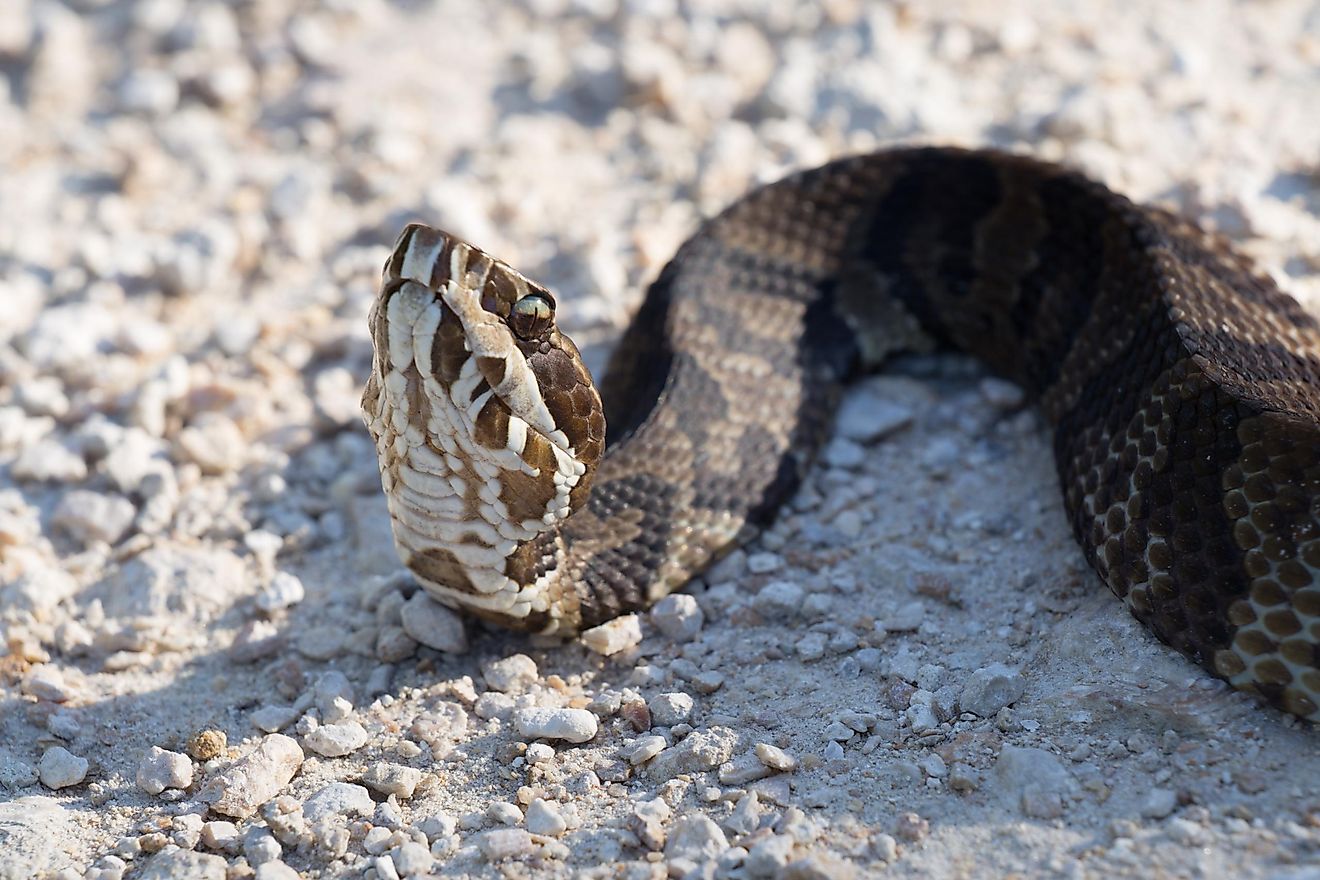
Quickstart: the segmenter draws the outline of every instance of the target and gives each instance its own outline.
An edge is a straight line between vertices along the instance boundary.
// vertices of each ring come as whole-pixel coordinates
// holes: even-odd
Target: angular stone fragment
[[[264,737],[256,749],[242,758],[208,782],[198,797],[216,813],[242,819],[252,815],[257,809],[286,786],[302,765],[304,754],[296,740],[281,734],[271,734]]]

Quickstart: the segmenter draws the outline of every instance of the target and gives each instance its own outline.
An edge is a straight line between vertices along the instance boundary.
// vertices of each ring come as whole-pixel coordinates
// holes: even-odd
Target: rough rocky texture
[[[912,140],[1019,148],[1076,164],[1137,199],[1161,201],[1231,235],[1312,308],[1319,294],[1320,23],[1302,0],[1076,4],[615,2],[224,4],[207,0],[64,4],[41,0],[6,5],[0,31],[0,201],[0,704],[0,790],[23,810],[0,812],[0,861],[13,877],[66,868],[105,879],[193,855],[200,871],[239,866],[251,830],[273,836],[290,868],[337,878],[413,863],[418,834],[445,877],[650,875],[679,819],[704,814],[727,838],[721,864],[823,877],[846,861],[861,875],[1305,876],[1318,852],[1315,732],[1229,695],[1135,626],[1083,565],[1063,518],[1043,430],[1015,393],[959,359],[921,358],[858,385],[826,459],[767,535],[721,562],[683,604],[642,619],[643,642],[611,657],[468,625],[466,648],[452,626],[420,627],[390,542],[373,456],[355,411],[368,356],[365,315],[389,241],[409,218],[448,226],[553,286],[562,320],[597,369],[641,289],[698,219],[762,179],[845,152]],[[279,707],[292,740],[320,724],[356,720],[369,740],[348,756],[311,760],[232,825],[210,812],[193,838],[197,794],[259,745],[261,707]],[[423,771],[413,795],[297,824],[307,800],[331,784],[359,785],[378,761]],[[137,789],[135,771],[152,743],[179,753],[196,733],[226,733],[178,802]],[[586,744],[527,743],[512,722],[519,708],[586,709],[600,729]],[[957,714],[968,678],[997,662],[1022,673],[1023,693],[987,717]],[[1018,790],[997,770],[1004,747],[1045,751],[1068,782]],[[554,802],[567,830],[557,839],[489,823],[491,803],[529,805]],[[678,691],[694,698],[689,720],[643,733],[622,708]],[[36,765],[55,744],[92,761],[84,782],[54,792],[41,786]],[[761,743],[782,750],[797,769],[732,784],[719,779]],[[482,666],[521,653],[536,667],[507,694],[489,689]],[[758,828],[745,839],[727,824],[750,790],[758,794]],[[66,498],[91,491],[118,517],[107,531]],[[345,711],[315,683],[333,669],[354,686]],[[635,767],[620,752],[644,735],[669,747]],[[749,598],[773,582],[784,600],[772,621]],[[768,768],[793,764],[762,748]]]

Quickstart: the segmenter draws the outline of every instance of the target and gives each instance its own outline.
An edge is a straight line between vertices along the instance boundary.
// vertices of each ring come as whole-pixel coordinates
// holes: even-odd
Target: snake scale
[[[988,151],[917,147],[846,158],[757,189],[702,225],[659,274],[614,353],[599,395],[573,343],[555,325],[553,295],[505,264],[446,232],[411,224],[396,243],[369,318],[375,353],[362,408],[376,445],[398,553],[422,585],[441,601],[519,630],[570,633],[653,603],[770,522],[827,437],[843,382],[900,351],[952,345],[1025,387],[1048,419],[1066,510],[1085,556],[1104,581],[1157,636],[1228,682],[1296,715],[1320,721],[1320,331],[1315,320],[1224,242],[1171,213],[1138,205],[1078,173],[1028,158]]]

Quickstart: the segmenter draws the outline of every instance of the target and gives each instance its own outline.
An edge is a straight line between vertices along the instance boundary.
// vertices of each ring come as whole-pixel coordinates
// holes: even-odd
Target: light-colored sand
[[[256,3],[5,0],[0,20],[0,643],[0,877],[331,876],[845,877],[849,876],[1320,877],[1320,750],[1316,730],[1234,695],[1145,633],[1084,565],[1064,522],[1044,426],[1007,388],[956,357],[911,360],[856,389],[825,461],[771,532],[694,586],[704,626],[680,603],[612,657],[469,626],[464,652],[434,650],[463,640],[399,575],[370,445],[355,408],[370,356],[364,317],[388,243],[408,218],[452,227],[560,292],[562,320],[598,365],[648,280],[698,220],[762,179],[872,145],[914,141],[1006,146],[1077,164],[1137,198],[1164,202],[1230,234],[1305,302],[1320,308],[1320,15],[1309,2],[825,3],[640,0]],[[868,440],[863,414],[886,407],[894,432]]]

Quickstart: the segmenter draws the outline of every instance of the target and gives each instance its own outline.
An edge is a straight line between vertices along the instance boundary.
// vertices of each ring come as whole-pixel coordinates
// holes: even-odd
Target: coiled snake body
[[[842,382],[896,352],[945,344],[970,352],[1029,390],[1052,425],[1059,477],[1076,537],[1096,571],[1156,635],[1231,683],[1299,716],[1320,720],[1320,331],[1315,320],[1223,243],[1171,214],[1139,206],[1074,172],[1019,156],[945,149],[908,149],[844,159],[756,190],[701,227],[662,271],[616,350],[599,397],[574,345],[555,327],[552,295],[507,266],[447,233],[408,226],[390,257],[370,319],[376,358],[363,398],[401,557],[429,592],[448,603],[518,629],[571,632],[653,603],[771,520],[826,438]]]

